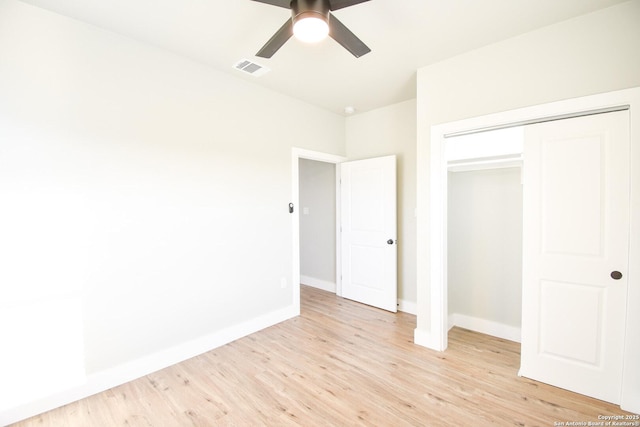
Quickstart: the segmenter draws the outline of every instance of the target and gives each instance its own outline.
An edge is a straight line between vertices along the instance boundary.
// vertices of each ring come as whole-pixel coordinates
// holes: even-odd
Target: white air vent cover
[[[243,59],[232,66],[235,68],[243,72],[250,74],[255,77],[261,76],[267,73],[270,69],[261,65],[246,59]]]

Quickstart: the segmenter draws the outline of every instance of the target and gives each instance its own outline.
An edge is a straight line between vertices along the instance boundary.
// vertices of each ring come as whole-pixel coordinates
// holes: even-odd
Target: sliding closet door
[[[620,402],[626,309],[629,219],[629,137],[628,112],[624,111],[544,123],[530,126],[525,131],[524,161],[523,286],[522,360],[521,375],[613,403]]]

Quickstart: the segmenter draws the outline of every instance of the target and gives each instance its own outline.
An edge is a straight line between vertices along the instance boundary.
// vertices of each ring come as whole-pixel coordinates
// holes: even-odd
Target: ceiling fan
[[[330,12],[365,2],[370,0],[252,0],[259,2],[290,9],[293,18],[287,20],[284,24],[259,51],[256,56],[270,58],[294,35],[303,41],[312,42],[319,41],[328,35],[350,52],[356,57],[362,56],[372,51]]]

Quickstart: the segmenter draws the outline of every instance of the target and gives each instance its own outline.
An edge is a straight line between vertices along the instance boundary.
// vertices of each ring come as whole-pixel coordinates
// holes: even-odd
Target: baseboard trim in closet
[[[301,274],[300,279],[301,284],[305,285],[330,292],[336,293],[336,283],[308,276],[302,275]]]
[[[470,316],[458,313],[453,313],[449,315],[449,329],[456,326],[473,331],[517,342],[521,342],[521,328],[512,326],[497,322],[480,318]]]

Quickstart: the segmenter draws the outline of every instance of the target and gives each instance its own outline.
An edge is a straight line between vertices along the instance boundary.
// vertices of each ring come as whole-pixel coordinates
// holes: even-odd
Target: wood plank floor
[[[298,426],[485,426],[489,425],[552,426],[557,422],[596,422],[599,416],[624,414],[619,407],[516,376],[519,363],[519,344],[457,328],[450,332],[449,349],[441,354],[412,344],[416,317],[403,313],[393,314],[339,298],[333,294],[302,286],[301,316],[290,320],[184,362],[107,391],[21,422],[14,426]]]

